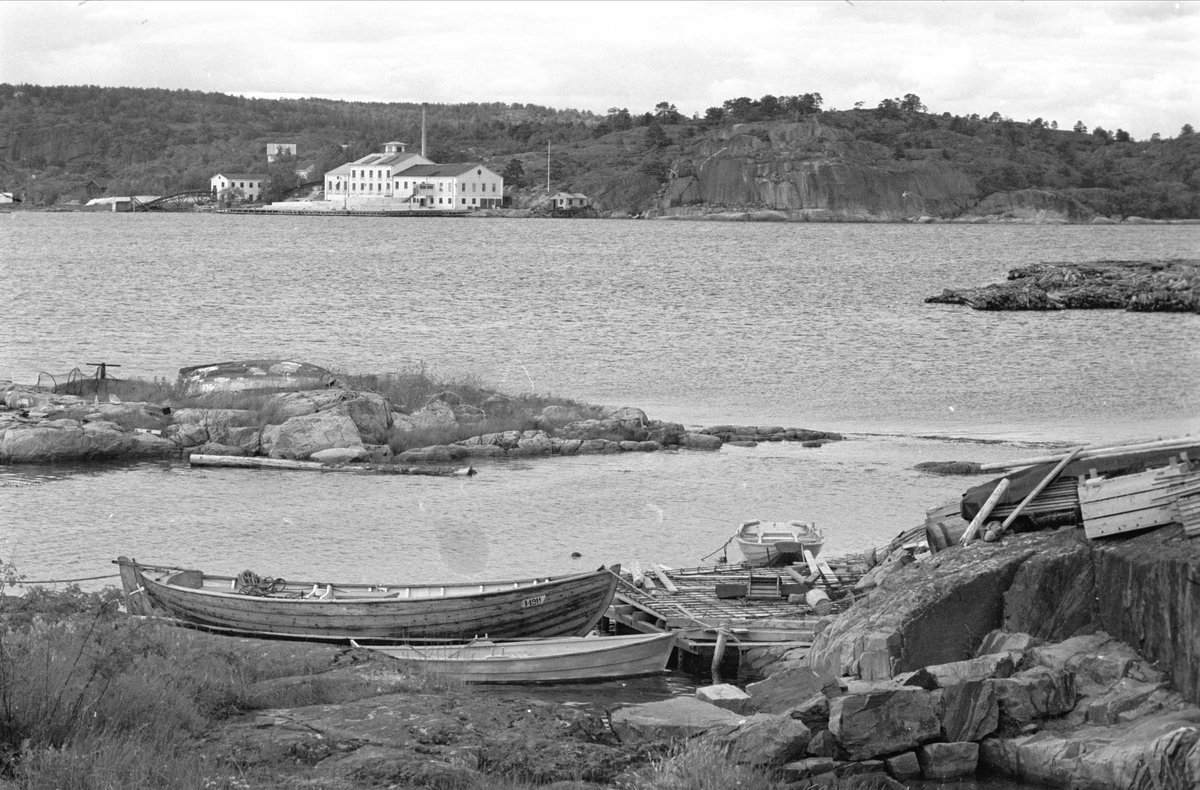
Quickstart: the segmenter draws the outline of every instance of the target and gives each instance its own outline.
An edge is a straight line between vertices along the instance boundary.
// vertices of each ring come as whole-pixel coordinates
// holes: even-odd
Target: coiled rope
[[[286,587],[286,580],[282,578],[266,577],[261,577],[249,570],[244,570],[237,578],[237,592],[242,595],[265,596],[281,591]]]

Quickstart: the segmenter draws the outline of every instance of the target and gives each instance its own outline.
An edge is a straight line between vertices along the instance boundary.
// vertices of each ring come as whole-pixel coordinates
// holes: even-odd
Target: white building
[[[294,158],[297,154],[297,144],[293,143],[268,143],[266,146],[267,159],[268,163],[273,163],[279,155],[290,155]]]
[[[462,211],[500,206],[503,198],[503,178],[484,166],[470,163],[439,165],[420,155],[405,151],[406,143],[388,142],[383,153],[372,154],[325,173],[325,200],[337,206],[385,211],[424,210]]]
[[[257,202],[262,194],[267,176],[263,174],[245,174],[233,173],[225,174],[219,173],[210,179],[211,191],[214,196],[218,196],[226,189],[240,189],[242,194],[242,200],[246,202]]]

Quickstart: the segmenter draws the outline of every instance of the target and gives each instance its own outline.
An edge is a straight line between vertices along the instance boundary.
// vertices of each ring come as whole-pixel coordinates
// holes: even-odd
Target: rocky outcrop
[[[1096,216],[1096,212],[1071,197],[1048,190],[1026,189],[1010,192],[998,192],[990,194],[965,212],[967,216],[990,217],[1001,220],[1018,220],[1040,224],[1084,223],[1091,222]]]
[[[942,294],[925,298],[927,303],[966,305],[978,310],[1122,309],[1135,312],[1200,312],[1200,260],[1152,260],[1148,261],[1099,261],[1087,264],[1045,263],[1010,270],[1007,282],[974,288],[944,290]]]
[[[739,219],[819,221],[897,221],[926,215],[956,217],[976,200],[976,183],[953,163],[935,159],[895,160],[889,147],[865,140],[856,140],[851,133],[812,121],[799,123],[741,124],[722,129],[715,139],[705,141],[671,164],[676,176],[668,184],[652,215],[665,217],[714,216],[736,212]]]
[[[821,731],[811,714],[820,708],[798,700],[829,697],[829,732],[839,754],[865,760],[881,757],[900,774],[913,766],[888,756],[912,750],[926,779],[968,775],[977,764],[1052,786],[1121,790],[1131,787],[1183,790],[1200,786],[1200,695],[1196,683],[1200,652],[1200,584],[1193,583],[1200,565],[1200,544],[1187,540],[1176,526],[1134,536],[1087,542],[1079,530],[1009,535],[989,547],[981,541],[919,559],[882,578],[878,586],[820,631],[810,652],[799,663],[747,687],[754,707],[767,709],[784,699],[795,716],[807,710],[806,726]],[[887,714],[900,701],[935,712],[936,727],[921,713]],[[975,634],[988,623],[999,629],[979,638]]]

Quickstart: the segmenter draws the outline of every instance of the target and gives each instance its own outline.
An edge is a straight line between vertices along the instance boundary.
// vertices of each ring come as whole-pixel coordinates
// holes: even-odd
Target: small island
[[[977,310],[1009,310],[1118,309],[1134,312],[1200,312],[1200,259],[1172,259],[1137,261],[1104,260],[1085,263],[1042,263],[1010,270],[1006,282],[987,286],[944,290],[942,294],[928,297],[925,303],[965,305]]]

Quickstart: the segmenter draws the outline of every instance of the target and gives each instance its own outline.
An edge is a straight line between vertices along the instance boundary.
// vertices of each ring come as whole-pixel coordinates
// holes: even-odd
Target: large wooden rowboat
[[[352,645],[377,651],[424,670],[472,683],[540,683],[600,680],[658,673],[664,671],[674,645],[674,633],[589,637],[571,637],[503,642],[480,640],[460,645],[419,645],[381,646],[361,645],[352,640]]]
[[[408,639],[468,640],[480,637],[511,639],[584,635],[591,631],[608,608],[617,584],[619,566],[573,575],[492,582],[433,585],[375,585],[260,579],[247,572],[238,577],[209,575],[198,570],[145,565],[121,556],[115,562],[119,565],[129,614],[166,616],[198,627],[252,635],[344,640],[374,638],[401,641]]]
[[[754,520],[741,523],[733,540],[748,564],[756,566],[786,564],[795,561],[804,561],[804,552],[808,551],[814,556],[818,555],[824,543],[824,534],[811,522],[792,521],[786,522],[764,522]]]

